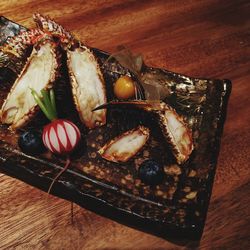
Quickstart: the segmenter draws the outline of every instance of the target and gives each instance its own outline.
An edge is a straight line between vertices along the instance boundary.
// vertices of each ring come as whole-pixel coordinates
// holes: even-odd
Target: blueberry
[[[33,155],[36,154],[42,153],[45,149],[45,148],[42,141],[41,134],[38,132],[30,130],[31,131],[26,131],[20,135],[18,142],[18,144],[21,150],[25,153]]]
[[[160,184],[163,180],[164,176],[164,172],[163,168],[160,164],[153,160],[149,159],[149,160],[144,161],[139,168],[138,173],[140,179],[147,185],[155,185]]]

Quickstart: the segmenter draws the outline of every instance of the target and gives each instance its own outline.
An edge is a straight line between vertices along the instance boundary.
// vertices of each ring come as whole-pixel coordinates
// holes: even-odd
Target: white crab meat
[[[165,103],[161,101],[112,101],[101,106],[96,108],[95,110],[99,110],[105,108],[138,108],[143,110],[153,115],[154,121],[155,119],[161,129],[161,131],[163,136],[170,146],[178,164],[182,164],[189,159],[194,147],[192,136],[192,131],[187,125],[182,117],[171,107]]]
[[[161,126],[165,132],[166,137],[168,137],[168,142],[171,144],[173,151],[178,163],[181,164],[185,162],[189,157],[193,149],[193,144],[192,140],[191,131],[187,127],[180,116],[178,116],[176,112],[172,109],[166,109],[164,114],[160,114],[160,117],[162,122]]]
[[[106,122],[106,110],[100,110],[96,112],[91,112],[94,108],[106,102],[106,94],[104,80],[97,61],[92,53],[88,48],[84,47],[80,47],[73,50],[68,50],[67,53],[68,58],[67,62],[71,81],[72,89],[73,96],[76,107],[79,113],[80,118],[85,125],[89,128],[95,128],[93,127],[104,125]]]
[[[149,137],[149,129],[145,127],[141,126],[138,127],[138,128],[131,130],[128,131],[119,136],[112,140],[101,148],[98,152],[102,157],[103,158],[109,161],[116,162],[125,162],[129,160],[131,158],[144,146],[147,141]]]
[[[46,89],[51,88],[55,80],[58,64],[56,58],[55,48],[55,44],[49,41],[41,45],[34,47],[30,57],[28,59],[22,71],[16,80],[1,109],[1,122],[5,124],[9,124],[14,130],[24,125],[30,118],[35,113],[37,105],[31,93],[31,88],[35,89],[39,94],[42,89]]]

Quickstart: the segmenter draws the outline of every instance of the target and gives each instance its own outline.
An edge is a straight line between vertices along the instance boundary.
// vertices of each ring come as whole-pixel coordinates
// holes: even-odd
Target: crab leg
[[[30,90],[32,88],[39,92],[43,89],[47,89],[52,88],[56,78],[59,66],[56,44],[49,39],[45,40],[41,43],[36,44],[22,71],[16,80],[9,93],[5,101],[2,106],[1,111],[1,122],[7,124],[11,125],[11,128],[16,129],[26,124],[30,119],[34,115],[38,109]]]
[[[76,42],[76,41],[72,34],[59,24],[57,23],[53,20],[48,17],[44,16],[39,13],[35,13],[34,15],[33,13],[33,19],[39,29],[43,31],[48,33],[54,37],[55,37],[59,38],[62,45],[67,47]]]
[[[50,33],[51,35],[59,38],[62,45],[67,54],[67,63],[74,102],[80,118],[83,123],[90,129],[106,124],[106,110],[100,110],[97,112],[93,113],[92,109],[106,102],[106,93],[104,79],[98,63],[94,55],[88,47],[81,45],[81,42],[75,39],[71,33],[67,31],[60,25],[51,19],[40,14],[34,14],[33,18],[39,28],[46,32]]]
[[[105,159],[109,161],[116,162],[125,162],[127,161],[135,155],[145,144],[149,137],[149,129],[145,127],[141,126],[140,125],[137,129],[130,130],[115,138],[106,144],[98,151],[101,156]]]
[[[94,108],[106,102],[106,94],[104,80],[98,64],[94,56],[87,47],[81,47],[73,50],[68,50],[67,53],[68,58],[67,63],[71,82],[72,90],[74,101],[80,117],[82,121],[88,128],[92,128],[106,124],[106,110],[100,110],[96,112],[92,112],[93,108]]]
[[[106,104],[100,106],[93,110],[93,111],[106,108],[119,108],[117,107],[124,108],[131,108],[135,107],[136,108],[141,109],[153,115],[158,124],[161,129],[162,133],[166,140],[170,145],[172,149],[173,154],[179,164],[183,163],[188,159],[194,148],[193,144],[192,135],[191,129],[188,128],[183,119],[174,109],[165,103],[161,101],[126,101],[122,102],[110,102]]]
[[[16,36],[10,37],[0,48],[3,53],[14,55],[16,57],[20,59],[25,55],[26,51],[29,46],[33,45],[43,38],[47,36],[42,30],[38,29],[31,29],[31,30],[19,32],[21,33]]]

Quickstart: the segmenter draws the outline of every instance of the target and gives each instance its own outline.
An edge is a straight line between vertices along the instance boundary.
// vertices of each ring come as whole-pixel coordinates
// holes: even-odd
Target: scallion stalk
[[[51,121],[57,118],[57,116],[55,108],[55,99],[53,96],[54,94],[52,93],[48,94],[48,91],[43,89],[44,90],[41,90],[41,98],[39,95],[34,89],[31,89],[31,93],[34,98],[34,99],[39,106],[46,117]],[[52,91],[53,93],[53,89],[51,89],[50,92]],[[52,101],[51,99],[51,95],[53,99]]]

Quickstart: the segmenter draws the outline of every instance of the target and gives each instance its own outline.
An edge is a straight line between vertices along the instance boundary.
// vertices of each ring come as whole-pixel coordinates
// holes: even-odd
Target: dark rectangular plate
[[[231,82],[227,80],[219,80],[199,79],[185,76],[164,70],[145,66],[143,70],[143,75],[151,76],[160,75],[160,81],[169,94],[166,101],[183,115],[188,124],[192,129],[195,148],[189,160],[183,165],[177,165],[168,149],[161,145],[159,138],[153,134],[148,142],[140,153],[127,163],[121,164],[110,163],[103,160],[96,154],[96,149],[118,134],[143,122],[144,118],[141,114],[131,111],[120,113],[110,112],[108,125],[85,134],[85,140],[86,144],[81,154],[75,156],[70,169],[65,172],[55,184],[52,190],[53,194],[76,203],[81,206],[130,226],[155,234],[167,239],[180,238],[197,239],[201,237],[204,225],[213,183],[228,99],[231,91]],[[29,156],[21,153],[17,145],[18,133],[10,133],[6,127],[0,124],[0,171],[41,189],[47,191],[52,180],[62,167],[64,159],[48,154],[44,154],[38,157]],[[163,163],[166,176],[163,184],[153,187],[143,185],[137,176],[136,168],[142,160],[152,156]],[[107,85],[108,93],[112,82],[127,71],[112,60],[102,68]],[[18,33],[22,27],[1,16],[0,21],[0,44],[5,42],[7,37]],[[5,68],[0,68],[1,83],[0,88],[0,97],[4,100],[8,91],[8,79]],[[97,49],[92,49],[101,64],[106,60],[109,55]],[[126,122],[131,120],[131,116],[135,118],[130,122]]]

